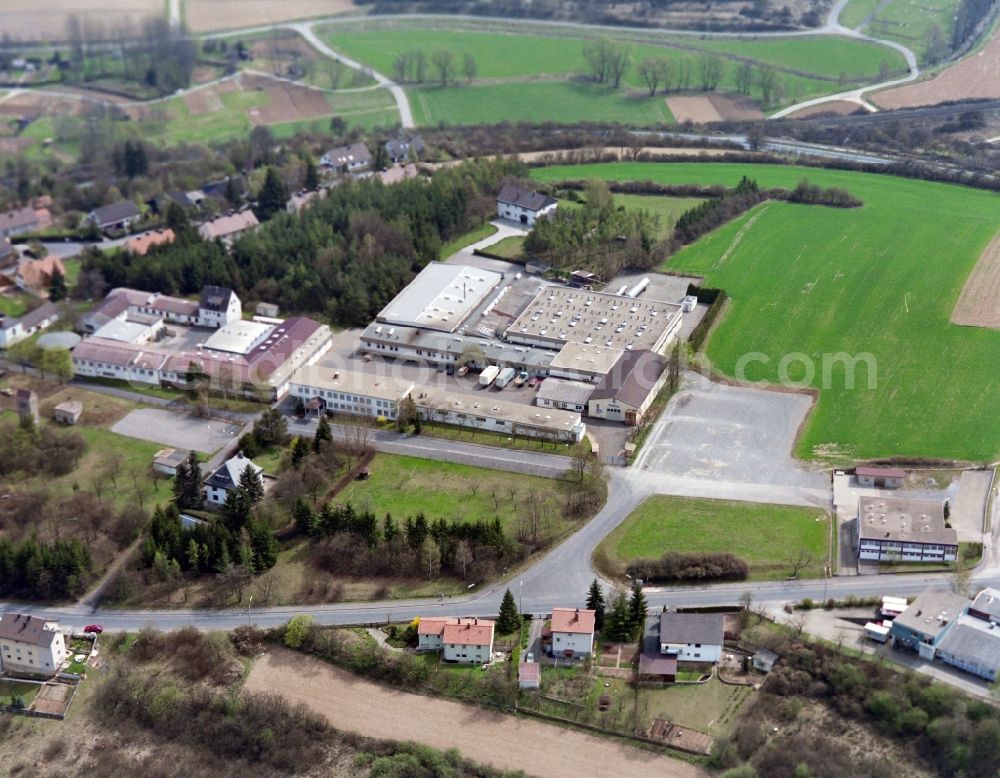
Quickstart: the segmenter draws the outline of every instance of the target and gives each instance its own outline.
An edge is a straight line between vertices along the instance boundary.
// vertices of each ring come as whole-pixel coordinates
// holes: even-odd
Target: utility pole
[[[251,610],[253,595],[251,594],[249,598],[248,605],[248,627],[252,627],[251,620]]]

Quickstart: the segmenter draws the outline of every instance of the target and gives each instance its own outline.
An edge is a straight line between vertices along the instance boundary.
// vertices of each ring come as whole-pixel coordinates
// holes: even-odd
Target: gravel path
[[[706,774],[693,765],[602,738],[532,720],[521,719],[449,701],[394,691],[348,674],[311,657],[281,650],[270,652],[256,662],[244,687],[252,692],[277,692],[293,703],[300,703],[325,716],[335,728],[371,737],[419,742],[438,749],[459,748],[467,758],[503,769],[516,769],[547,778],[618,778],[660,776],[672,778],[699,778]]]

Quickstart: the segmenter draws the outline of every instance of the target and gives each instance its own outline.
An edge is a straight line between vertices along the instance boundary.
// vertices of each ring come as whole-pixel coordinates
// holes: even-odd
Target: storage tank
[[[627,291],[626,296],[633,298],[637,297],[643,293],[650,283],[649,277],[645,277]]]

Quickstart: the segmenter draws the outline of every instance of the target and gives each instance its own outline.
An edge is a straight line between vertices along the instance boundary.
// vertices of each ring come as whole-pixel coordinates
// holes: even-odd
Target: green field
[[[891,0],[886,7],[882,8],[864,31],[869,35],[896,41],[911,49],[916,54],[918,62],[923,62],[927,47],[927,35],[931,28],[936,26],[940,30],[946,41],[950,41],[954,26],[954,16],[958,7],[958,0]]]
[[[443,245],[440,251],[440,257],[443,261],[467,246],[484,239],[492,235],[497,232],[497,228],[489,223],[485,223]]]
[[[622,206],[629,210],[645,210],[660,216],[660,229],[661,237],[666,237],[672,233],[673,227],[680,215],[704,201],[704,198],[686,197],[675,197],[623,194],[614,194],[614,203],[618,206]]]
[[[840,90],[844,84],[873,82],[884,62],[893,72],[906,69],[901,54],[887,47],[833,36],[779,40],[758,39],[702,40],[689,36],[660,39],[663,43],[628,42],[634,64],[625,75],[622,89],[616,90],[581,79],[584,63],[582,51],[588,33],[584,30],[541,28],[552,35],[442,29],[429,26],[412,29],[392,24],[375,29],[338,27],[325,36],[332,46],[385,74],[393,75],[393,62],[399,54],[420,50],[429,56],[438,49],[450,49],[459,65],[455,83],[446,88],[433,85],[433,67],[428,68],[427,83],[407,88],[418,124],[499,122],[504,121],[616,121],[644,125],[672,121],[661,94],[650,98],[636,64],[647,58],[665,58],[677,68],[685,61],[692,65],[691,90],[699,87],[699,59],[709,53],[726,58],[720,91],[736,91],[737,69],[743,59],[780,69],[780,105]],[[471,84],[461,79],[461,60],[468,53],[476,59],[478,74]],[[755,78],[750,97],[760,98],[760,88]]]
[[[867,17],[875,11],[879,4],[879,0],[851,0],[840,13],[839,20],[844,27],[854,29],[861,25]]]
[[[829,515],[820,509],[676,497],[656,496],[646,500],[620,525],[602,541],[595,553],[595,563],[609,573],[620,577],[629,561],[642,557],[657,558],[668,551],[705,553],[714,552],[729,552],[745,560],[750,566],[751,580],[783,579],[791,573],[790,557],[804,550],[812,561],[799,573],[803,577],[821,577],[828,557]]]
[[[745,380],[779,382],[781,359],[798,354],[812,363],[816,375],[808,381],[800,360],[786,369],[789,379],[820,390],[818,402],[798,440],[797,455],[835,461],[882,456],[933,457],[992,461],[1000,451],[1000,418],[996,413],[996,366],[1000,361],[1000,331],[952,326],[948,318],[968,274],[1000,223],[1000,197],[981,190],[878,175],[771,165],[618,163],[537,169],[532,174],[541,181],[598,177],[610,180],[650,180],[663,183],[735,184],[744,173],[766,187],[792,187],[801,180],[844,188],[865,201],[861,209],[839,209],[770,202],[677,253],[668,264],[669,269],[706,276],[706,284],[726,289],[731,298],[728,311],[708,343],[708,355],[715,368],[732,377],[742,356],[756,353],[767,359],[746,364]],[[876,361],[871,381],[864,361],[858,363],[853,389],[838,354]]]
[[[465,465],[404,456],[377,454],[370,464],[370,479],[352,483],[337,496],[336,503],[351,503],[356,510],[370,510],[379,518],[389,512],[399,522],[422,511],[431,522],[439,519],[471,522],[478,520],[491,521],[498,517],[509,530],[521,513],[520,508],[523,498],[532,491],[547,496],[554,492],[554,483],[548,479],[486,469]],[[554,505],[549,537],[557,535],[567,526]]]

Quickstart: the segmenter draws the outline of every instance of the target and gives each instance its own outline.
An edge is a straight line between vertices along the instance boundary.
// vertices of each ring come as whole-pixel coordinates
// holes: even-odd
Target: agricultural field
[[[933,27],[937,27],[945,40],[950,42],[954,26],[954,18],[959,4],[958,0],[896,0],[891,0],[886,4],[880,5],[871,23],[866,27],[865,32],[874,37],[896,41],[911,49],[916,54],[918,63],[924,63],[927,51],[928,34]]]
[[[790,558],[804,555],[811,561],[798,572],[801,577],[821,577],[828,559],[830,521],[827,513],[817,509],[689,498],[658,496],[647,499],[620,525],[602,541],[595,553],[595,564],[607,573],[621,577],[628,563],[637,558],[658,558],[668,551],[699,553],[729,552],[743,559],[750,565],[750,580],[780,580],[791,574]]]
[[[734,377],[744,355],[755,355],[740,376],[747,381],[781,383],[819,389],[819,399],[797,442],[797,456],[832,461],[889,456],[992,460],[1000,453],[1000,422],[995,413],[995,367],[1000,359],[1000,331],[954,326],[948,319],[971,271],[997,229],[1000,201],[996,194],[969,188],[878,175],[782,166],[714,163],[614,163],[601,165],[559,166],[535,170],[532,175],[543,181],[596,177],[612,180],[650,180],[662,183],[735,184],[747,174],[763,187],[793,187],[803,179],[822,186],[844,188],[865,202],[860,209],[836,209],[769,202],[680,251],[666,265],[670,271],[705,276],[706,284],[727,289],[730,307],[706,347],[714,368]],[[847,371],[842,356],[855,361],[855,370]]]
[[[31,4],[12,2],[0,4],[0,30],[4,35],[16,40],[33,41],[52,37],[63,38],[69,18],[76,15],[84,25],[88,23],[106,24],[109,19],[129,22],[136,27],[147,17],[164,17],[165,6],[163,0],[105,0],[98,4],[82,3],[77,0],[47,0],[43,3]]]
[[[724,60],[720,91],[736,92],[737,70],[743,59],[779,70],[780,104],[836,91],[849,83],[873,82],[884,63],[892,72],[906,69],[899,53],[879,45],[833,37],[786,40],[700,40],[689,37],[668,38],[665,44],[629,43],[634,63],[623,79],[624,89],[616,90],[587,82],[582,76],[585,66],[581,50],[586,42],[584,31],[540,27],[550,34],[508,34],[494,30],[449,30],[430,26],[414,29],[380,21],[380,28],[339,26],[327,28],[326,40],[337,49],[391,77],[396,56],[419,49],[428,55],[441,48],[453,52],[459,68],[450,87],[433,86],[433,67],[428,68],[428,83],[409,88],[416,117],[421,124],[492,122],[527,119],[559,121],[614,120],[644,125],[671,120],[660,95],[650,97],[635,62],[657,57],[669,60],[675,69],[670,88],[676,90],[682,62],[691,67],[690,89],[698,89],[700,58],[710,54]],[[478,73],[470,84],[462,77],[461,64],[466,53],[475,57]],[[755,79],[749,97],[761,98],[761,88]]]
[[[300,19],[331,16],[356,11],[357,7],[352,0],[185,0],[182,4],[184,19],[189,29],[194,33],[200,33],[232,29],[263,26]]]
[[[850,0],[841,12],[839,18],[839,22],[845,27],[852,29],[856,29],[865,22],[868,17],[875,12],[879,5],[879,0]]]

